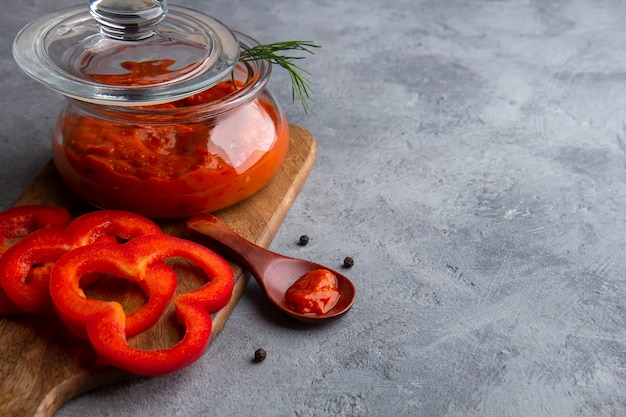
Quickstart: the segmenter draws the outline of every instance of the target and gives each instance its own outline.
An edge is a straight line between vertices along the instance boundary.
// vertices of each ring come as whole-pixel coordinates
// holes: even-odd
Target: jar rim
[[[233,92],[216,100],[186,106],[168,107],[162,107],[157,105],[137,106],[121,106],[106,104],[104,105],[68,97],[74,103],[90,112],[96,112],[103,117],[118,121],[126,117],[130,121],[136,121],[135,117],[150,116],[149,122],[156,124],[178,122],[188,119],[199,120],[210,118],[233,110],[249,102],[260,94],[268,82],[271,74],[272,66],[268,61],[261,59],[240,61],[239,64],[247,74],[244,83]],[[241,50],[246,50],[260,44],[257,40],[243,33],[235,31]],[[230,75],[221,80],[226,81],[230,79]]]

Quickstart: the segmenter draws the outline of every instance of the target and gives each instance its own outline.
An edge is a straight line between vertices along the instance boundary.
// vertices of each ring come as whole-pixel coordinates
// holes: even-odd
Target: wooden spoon
[[[254,244],[243,238],[214,216],[205,214],[192,217],[186,222],[185,231],[188,238],[206,246],[246,268],[255,278],[272,303],[285,313],[303,322],[314,324],[325,323],[343,316],[352,306],[355,300],[356,290],[352,282],[345,276],[324,266],[308,261],[284,256],[270,251]],[[337,278],[340,297],[336,305],[325,314],[300,313],[292,309],[286,304],[285,295],[287,289],[306,273],[318,269],[324,269],[332,272]]]

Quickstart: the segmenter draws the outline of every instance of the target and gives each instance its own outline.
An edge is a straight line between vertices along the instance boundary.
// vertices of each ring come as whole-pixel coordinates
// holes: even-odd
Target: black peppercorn
[[[344,260],[343,267],[346,268],[351,268],[354,264],[354,260],[353,258],[348,256]]]
[[[266,357],[267,355],[265,350],[261,348],[260,348],[256,350],[254,356],[254,361],[257,362],[261,362],[266,359]]]
[[[299,239],[299,244],[302,246],[304,246],[308,244],[309,242],[309,237],[306,235],[301,235]]]

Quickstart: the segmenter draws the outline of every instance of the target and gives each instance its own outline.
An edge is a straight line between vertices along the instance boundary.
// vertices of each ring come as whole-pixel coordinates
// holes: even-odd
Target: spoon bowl
[[[355,300],[356,290],[352,282],[345,276],[325,266],[305,260],[284,256],[261,247],[243,238],[214,216],[207,214],[202,214],[191,217],[185,224],[185,232],[190,239],[206,246],[223,256],[228,258],[246,268],[257,281],[272,303],[285,313],[303,322],[313,324],[319,324],[331,321],[339,318],[349,311]],[[299,313],[288,306],[285,300],[285,293],[297,280],[307,273],[317,269],[324,269],[332,272],[337,278],[340,297],[336,305],[326,313]]]

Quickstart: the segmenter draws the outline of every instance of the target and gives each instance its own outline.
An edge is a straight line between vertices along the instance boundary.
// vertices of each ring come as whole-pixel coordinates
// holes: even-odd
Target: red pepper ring
[[[57,288],[55,305],[57,314],[72,333],[84,339],[89,339],[85,325],[85,316],[95,316],[119,303],[112,301],[95,300],[87,298],[83,289],[92,283],[90,277],[106,274],[137,283],[148,297],[146,304],[124,317],[126,336],[130,337],[147,330],[159,320],[172,298],[176,289],[177,279],[175,271],[162,261],[143,265],[135,265],[135,258],[131,250],[117,243],[107,242],[80,247],[61,257],[52,271],[63,268],[56,265],[66,256],[71,258],[64,265],[73,269],[70,276],[67,271],[51,272],[49,290],[52,298],[52,287]],[[76,291],[80,297],[80,307],[77,312],[71,308],[57,307],[76,305]],[[80,261],[72,263],[72,259],[80,258]]]
[[[26,205],[22,206],[13,207],[4,211],[0,212],[0,255],[8,248],[7,240],[23,237],[39,229],[58,228],[65,228],[69,223],[69,212],[63,208],[51,206]]]
[[[138,237],[124,244],[112,243],[100,243],[76,249],[68,253],[58,260],[51,273],[50,284],[50,293],[59,317],[76,332],[79,325],[84,329],[76,333],[80,335],[86,333],[95,350],[107,363],[132,373],[144,376],[157,376],[177,371],[199,359],[205,352],[210,342],[212,323],[211,315],[226,306],[231,297],[234,284],[234,275],[228,263],[208,248],[193,242],[164,234]],[[174,297],[177,319],[185,329],[185,334],[180,342],[168,349],[144,350],[133,348],[128,345],[127,319],[120,304],[116,302],[86,299],[81,288],[81,277],[95,273],[106,273],[118,271],[120,278],[146,282],[147,286],[159,292],[161,285],[171,285],[168,281],[177,282],[170,274],[163,274],[164,260],[173,257],[182,257],[191,261],[207,275],[208,282],[199,289]]]
[[[50,313],[54,311],[49,294],[48,286],[49,274],[45,272],[33,276],[30,272],[34,266],[46,263],[54,262],[64,254],[73,249],[97,242],[116,242],[118,238],[125,240],[148,234],[162,233],[161,229],[151,220],[133,213],[113,210],[102,210],[88,213],[77,218],[64,229],[48,229],[35,231],[7,249],[0,259],[0,286],[12,303],[24,312],[37,313]]]
[[[0,256],[2,256],[10,246],[8,242],[12,239],[22,238],[39,229],[62,228],[66,227],[69,222],[69,212],[63,208],[51,206],[27,205],[10,208],[4,211],[0,212]],[[22,314],[23,310],[13,303],[4,293],[0,297],[0,317],[14,315]],[[43,267],[32,269],[29,280],[37,281]]]

